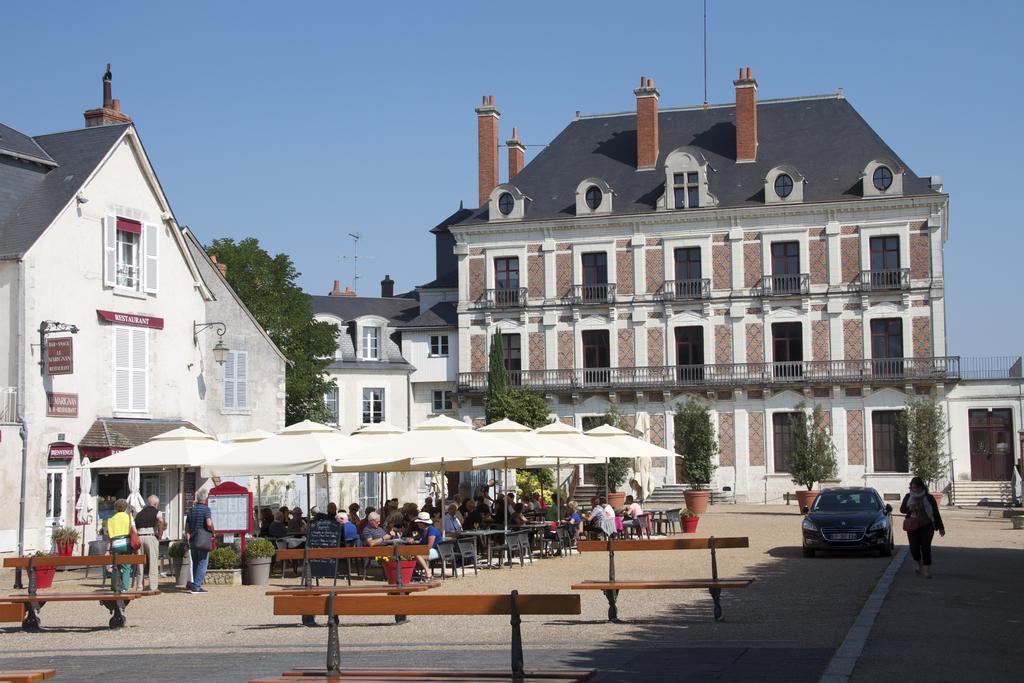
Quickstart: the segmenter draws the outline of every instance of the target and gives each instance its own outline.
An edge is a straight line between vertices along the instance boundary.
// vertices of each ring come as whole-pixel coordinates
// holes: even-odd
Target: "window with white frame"
[[[453,406],[451,392],[446,390],[436,390],[432,392],[433,396],[433,408],[434,412],[442,412],[451,411]]]
[[[141,271],[139,255],[139,245],[141,234],[141,225],[135,224],[137,230],[126,230],[120,229],[121,223],[126,222],[118,220],[119,228],[116,234],[116,286],[131,289],[138,289]]]
[[[441,356],[449,356],[449,339],[448,335],[432,335],[430,338],[430,356],[440,357]]]
[[[362,329],[362,359],[367,360],[380,360],[380,328],[376,327],[368,326]]]
[[[364,388],[362,391],[362,423],[367,424],[379,423],[385,421],[384,407],[384,388]]]
[[[324,397],[325,405],[328,412],[328,423],[332,425],[340,425],[339,396],[339,391],[337,386],[329,388]]]
[[[699,199],[699,184],[697,172],[673,173],[674,205],[676,209],[693,208],[698,208],[700,204]]]
[[[159,234],[157,226],[142,223],[138,221],[121,217],[107,216],[104,220],[104,284],[109,287],[156,294],[157,289],[159,260],[158,256]]]
[[[114,412],[146,412],[148,405],[148,329],[119,326],[113,326],[113,400]]]
[[[248,351],[229,350],[223,368],[224,388],[223,407],[224,411],[244,411],[249,409],[248,396]]]

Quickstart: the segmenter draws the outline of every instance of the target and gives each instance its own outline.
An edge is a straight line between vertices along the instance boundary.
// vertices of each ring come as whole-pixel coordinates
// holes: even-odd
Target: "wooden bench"
[[[294,683],[299,676],[306,683],[317,680],[344,681],[435,681],[440,680],[479,681],[542,679],[552,681],[578,682],[590,680],[596,672],[573,670],[530,672],[524,670],[521,630],[521,615],[579,615],[581,611],[580,595],[570,594],[536,594],[522,595],[513,590],[510,595],[499,594],[423,595],[337,595],[332,592],[324,596],[284,596],[275,599],[275,614],[280,600],[282,610],[310,609],[312,599],[328,618],[328,645],[326,669],[288,671],[280,678],[255,679],[262,682]],[[511,671],[502,673],[487,671],[449,672],[413,670],[341,670],[338,625],[333,617],[341,615],[358,616],[390,615],[511,615]]]
[[[56,673],[56,669],[35,669],[31,670],[16,670],[0,671],[0,683],[33,683],[53,678]]]
[[[623,540],[593,541],[578,541],[580,552],[607,550],[609,559],[609,580],[590,580],[571,585],[572,590],[601,590],[609,602],[608,621],[617,622],[617,598],[620,590],[696,589],[708,589],[714,604],[714,616],[716,621],[722,621],[720,598],[722,589],[745,588],[753,582],[753,578],[720,578],[718,574],[716,550],[726,548],[749,548],[749,539],[745,537],[657,539],[644,541]],[[614,559],[616,551],[692,550],[705,549],[711,552],[711,579],[650,580],[632,580],[622,581],[616,579]]]
[[[21,557],[4,559],[4,567],[28,570],[29,579],[28,594],[0,595],[0,604],[10,604],[19,605],[28,612],[22,618],[22,629],[29,631],[38,631],[40,627],[39,613],[44,605],[49,602],[98,602],[112,614],[109,623],[110,628],[120,628],[126,624],[124,610],[131,601],[147,596],[158,595],[160,591],[122,591],[116,576],[116,568],[125,565],[144,565],[147,559],[144,555],[124,555],[63,556]],[[37,593],[36,570],[40,567],[83,567],[112,565],[115,570],[112,582],[113,590],[71,593]]]

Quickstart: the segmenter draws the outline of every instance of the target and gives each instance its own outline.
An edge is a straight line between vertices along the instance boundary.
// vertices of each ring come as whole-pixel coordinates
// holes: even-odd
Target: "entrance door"
[[[65,513],[66,487],[66,468],[49,468],[47,472],[46,527],[46,536],[45,547],[49,548],[51,541],[51,535],[54,528],[66,525]]]
[[[977,481],[1011,481],[1014,456],[1012,414],[1010,409],[969,410],[969,426],[971,447],[971,479]]]

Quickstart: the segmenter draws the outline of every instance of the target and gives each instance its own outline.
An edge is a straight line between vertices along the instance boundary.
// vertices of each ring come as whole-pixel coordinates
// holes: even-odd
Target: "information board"
[[[342,526],[335,520],[327,518],[313,520],[309,525],[306,542],[309,549],[316,548],[340,547],[342,537]],[[331,578],[335,577],[336,560],[332,559],[309,559],[310,576],[314,578]]]
[[[208,504],[210,508],[215,531],[218,534],[232,532],[247,533],[251,531],[252,515],[251,507],[252,503],[252,494],[246,488],[232,482],[226,482],[210,490],[208,497]]]

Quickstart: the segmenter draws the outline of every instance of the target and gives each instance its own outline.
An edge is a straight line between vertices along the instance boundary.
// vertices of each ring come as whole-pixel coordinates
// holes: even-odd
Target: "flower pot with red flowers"
[[[683,530],[683,533],[696,533],[700,517],[693,511],[689,509],[685,509],[680,512],[680,517]]]
[[[401,582],[404,586],[412,582],[413,574],[417,564],[415,558],[406,556],[400,557],[398,562],[394,561],[393,556],[384,556],[376,558],[383,568],[386,582],[391,585],[397,585],[400,570]]]
[[[74,548],[80,538],[80,532],[74,527],[57,527],[52,534],[52,538],[56,551],[59,556],[73,556]]]
[[[47,589],[52,587],[56,569],[54,566],[34,566],[33,569],[35,576],[35,585],[36,589]],[[42,559],[53,557],[53,554],[39,551],[33,555],[33,564]]]

